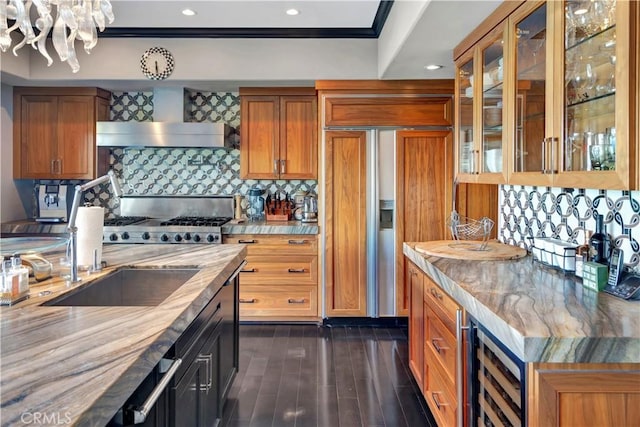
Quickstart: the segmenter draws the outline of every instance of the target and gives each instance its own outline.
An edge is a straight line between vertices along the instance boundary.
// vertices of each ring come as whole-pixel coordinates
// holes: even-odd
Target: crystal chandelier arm
[[[53,26],[53,19],[50,12],[50,7],[42,0],[32,0],[37,10],[40,17],[36,20],[35,25],[40,32],[32,42],[37,44],[38,49],[41,55],[47,59],[47,66],[52,66],[53,60],[48,53],[46,46],[46,38],[48,34]]]
[[[17,27],[19,27],[24,36],[23,40],[15,46],[12,51],[15,56],[17,56],[17,51],[22,48],[25,44],[30,43],[35,37],[30,21],[29,17],[31,5],[31,0],[24,3],[20,0],[11,0],[11,4],[15,7],[16,13],[16,22],[8,31],[9,33]]]
[[[8,32],[8,25],[7,20],[8,16],[7,9],[7,5],[5,1],[0,1],[0,51],[5,52],[10,47],[11,43],[11,38]]]

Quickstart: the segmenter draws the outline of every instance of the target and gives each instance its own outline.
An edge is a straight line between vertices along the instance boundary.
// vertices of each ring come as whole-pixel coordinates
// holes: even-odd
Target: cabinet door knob
[[[279,160],[275,159],[277,160],[274,160],[274,165],[273,172],[274,170],[274,175],[278,175],[278,166]]]
[[[288,301],[289,304],[304,304],[306,301],[306,299],[297,299],[289,298]]]
[[[254,239],[248,240],[240,239],[239,238],[238,243],[243,244],[254,244],[258,242]]]
[[[244,273],[253,273],[257,272],[256,268],[252,268],[250,269],[242,270],[239,272]]]
[[[306,271],[307,270],[303,268],[299,269],[289,268],[288,271],[290,273],[305,273]]]
[[[281,159],[280,162],[280,172],[281,174],[285,174],[286,173],[285,168],[285,160]]]
[[[243,298],[239,299],[239,303],[248,304],[252,304],[256,302],[255,298],[247,299],[241,299]]]
[[[444,346],[441,347],[438,343],[438,341],[442,341],[442,338],[435,338],[431,340],[432,345],[439,355],[442,352],[440,351],[448,349],[448,347]]]
[[[438,292],[437,291],[435,288],[431,288],[430,291],[433,296],[440,300],[444,299],[443,298],[442,295]]]

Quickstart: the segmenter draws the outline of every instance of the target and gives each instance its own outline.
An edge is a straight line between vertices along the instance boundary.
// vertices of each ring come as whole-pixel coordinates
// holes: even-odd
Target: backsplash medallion
[[[595,231],[595,213],[603,214],[605,227],[615,246],[623,250],[626,265],[630,267],[640,266],[640,192],[634,191],[579,189],[504,185],[500,186],[499,199],[498,235],[500,240],[506,243],[528,248],[530,243],[525,237],[551,237],[584,245],[586,238],[586,231]]]

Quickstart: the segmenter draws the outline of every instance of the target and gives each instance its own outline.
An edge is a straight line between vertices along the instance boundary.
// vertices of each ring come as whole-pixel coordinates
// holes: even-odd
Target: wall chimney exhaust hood
[[[210,148],[234,148],[237,136],[234,129],[227,124],[204,122],[137,122],[133,121],[123,122],[99,121],[96,126],[96,138],[97,146],[108,147],[187,147]]]
[[[181,87],[158,87],[153,89],[153,122],[143,122],[131,121],[119,122],[111,121],[97,122],[96,133],[97,146],[110,147],[167,147],[232,148],[237,147],[239,137],[236,133],[234,128],[224,123],[198,122],[189,122],[185,113],[185,104],[187,96],[187,90]]]

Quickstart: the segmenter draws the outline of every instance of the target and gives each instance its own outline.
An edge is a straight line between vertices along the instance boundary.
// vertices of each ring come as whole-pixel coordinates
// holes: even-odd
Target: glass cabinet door
[[[458,69],[457,78],[459,91],[458,96],[458,119],[459,139],[458,172],[462,174],[472,174],[474,171],[474,155],[473,96],[473,77],[474,61],[472,59],[462,65]]]
[[[477,168],[483,173],[501,173],[503,169],[502,149],[503,145],[503,114],[504,46],[502,32],[491,43],[481,50],[482,70],[482,146],[481,167]]]
[[[547,34],[546,30],[547,10],[547,4],[545,3],[515,23],[515,74],[516,78],[515,121],[514,149],[512,153],[513,159],[513,171],[518,172],[539,172],[546,169],[544,155],[545,126],[546,80],[546,56]]]
[[[565,24],[564,57],[565,81],[564,104],[564,154],[563,171],[615,171],[616,167],[616,36],[616,1],[566,1],[564,13]]]

